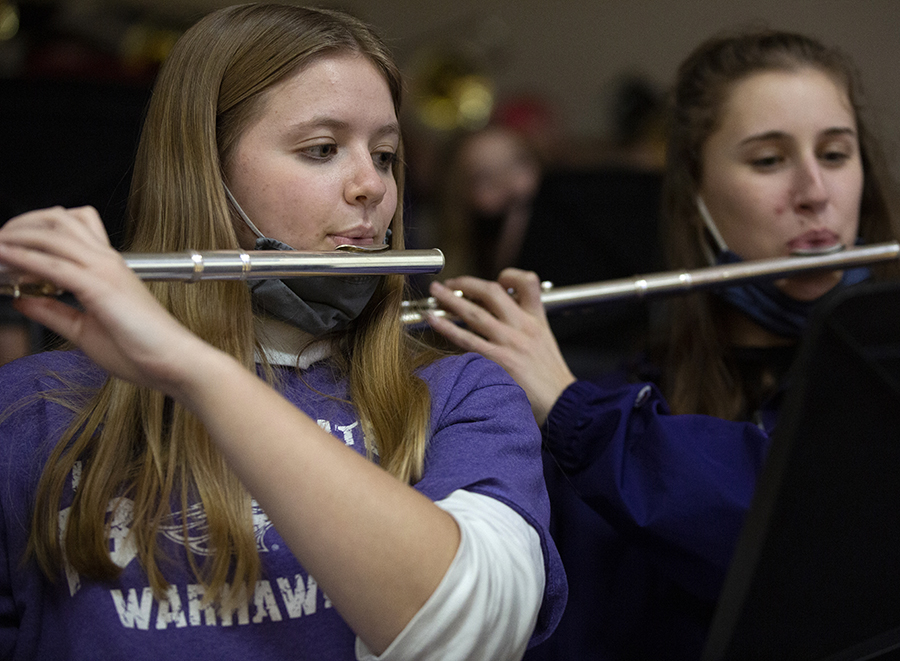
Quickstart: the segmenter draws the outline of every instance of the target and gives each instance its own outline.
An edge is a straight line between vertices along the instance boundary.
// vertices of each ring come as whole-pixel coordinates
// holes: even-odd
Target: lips
[[[798,237],[794,238],[788,244],[789,251],[817,249],[825,249],[833,246],[839,243],[839,236],[830,230],[811,230]]]
[[[329,233],[329,239],[334,243],[335,247],[343,245],[369,246],[374,244],[377,233],[373,225],[367,222],[363,222],[354,226],[335,232]]]
[[[343,245],[356,245],[365,246],[374,244],[374,236],[357,236],[335,235],[329,236],[336,246]]]

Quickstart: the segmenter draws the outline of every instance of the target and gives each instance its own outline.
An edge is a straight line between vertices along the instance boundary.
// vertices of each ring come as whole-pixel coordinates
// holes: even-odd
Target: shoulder
[[[537,532],[543,556],[545,579],[544,600],[532,642],[539,642],[552,630],[559,618],[565,601],[566,587],[562,565],[548,529],[550,510],[541,464],[541,437],[526,395],[505,370],[494,362],[473,353],[447,357],[430,365],[422,371],[422,376],[430,386],[432,395],[432,435],[426,457],[425,474],[415,488],[433,500],[439,500],[458,490],[463,490],[493,499],[511,509]]]
[[[419,374],[428,384],[433,396],[443,393],[471,391],[493,386],[520,388],[503,368],[496,363],[478,354],[466,353],[464,354],[446,356],[421,369]]]
[[[420,371],[420,375],[428,385],[431,397],[432,425],[434,431],[460,420],[472,421],[489,419],[501,422],[511,432],[515,430],[530,432],[530,427],[535,424],[529,401],[524,391],[503,368],[496,363],[477,354],[464,354],[444,357]]]
[[[33,393],[78,386],[95,388],[101,384],[106,374],[79,351],[50,351],[26,356],[6,364],[0,367],[0,381],[3,385],[0,403],[8,405],[20,397]]]
[[[106,377],[105,373],[79,351],[58,351],[42,353],[24,357],[0,367],[0,434],[5,439],[37,439],[45,435],[51,435],[71,419],[73,410],[89,396],[95,393]]]
[[[434,499],[444,497],[454,489],[463,488],[477,491],[476,484],[504,485],[512,491],[540,486],[540,434],[524,391],[495,363],[476,355],[465,354],[442,359],[423,370],[422,377],[428,383],[431,393],[431,434],[426,461],[426,474],[419,486]],[[488,490],[485,495],[500,496],[505,489],[499,488],[496,492]]]

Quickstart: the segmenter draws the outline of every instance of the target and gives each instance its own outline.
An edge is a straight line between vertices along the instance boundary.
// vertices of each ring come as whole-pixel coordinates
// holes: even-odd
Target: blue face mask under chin
[[[779,336],[796,339],[802,336],[813,308],[831,292],[813,300],[802,301],[791,298],[779,289],[771,279],[759,281],[714,290],[714,295],[740,310],[763,327]],[[729,249],[702,198],[698,195],[696,199],[698,211],[713,245],[707,247],[707,256],[718,265],[736,263],[744,260]],[[868,279],[872,273],[866,267],[844,270],[841,280],[832,291],[844,286],[850,286]]]
[[[780,336],[788,338],[799,338],[805,330],[809,316],[813,308],[829,294],[810,301],[802,301],[794,299],[784,293],[770,279],[715,290],[715,295],[743,312],[763,327]],[[844,286],[850,286],[867,280],[871,275],[869,269],[862,267],[844,270],[841,281],[832,291]],[[717,264],[728,264],[744,261],[729,249],[719,253],[716,259]]]

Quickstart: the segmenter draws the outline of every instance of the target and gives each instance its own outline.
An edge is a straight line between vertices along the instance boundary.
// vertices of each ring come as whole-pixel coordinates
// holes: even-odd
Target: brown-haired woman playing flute
[[[441,307],[464,320],[464,327],[433,317],[432,327],[463,348],[479,352],[503,365],[527,392],[546,444],[545,468],[554,514],[554,532],[570,580],[570,603],[553,638],[528,654],[531,659],[699,659],[716,600],[774,427],[787,374],[811,308],[831,292],[873,276],[867,269],[847,269],[734,287],[670,300],[666,339],[650,363],[591,382],[576,379],[560,353],[541,305],[536,274],[507,269],[495,283],[464,277],[431,287]],[[673,92],[663,213],[671,268],[682,270],[741,260],[769,258],[888,240],[900,237],[891,182],[860,111],[861,98],[853,67],[843,54],[803,35],[765,30],[715,38],[697,48],[680,67]],[[879,267],[875,277],[896,276],[896,267]]]

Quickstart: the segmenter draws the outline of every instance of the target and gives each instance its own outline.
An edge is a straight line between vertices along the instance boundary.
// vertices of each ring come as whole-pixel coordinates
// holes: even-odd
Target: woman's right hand
[[[175,394],[187,369],[185,359],[204,347],[212,349],[180,324],[163,308],[110,244],[97,210],[90,207],[70,208],[54,207],[26,213],[11,219],[0,228],[0,261],[9,268],[41,281],[47,281],[74,295],[82,309],[77,309],[55,298],[41,297],[23,297],[15,302],[15,307],[25,315],[74,343],[103,368],[123,379]]]

